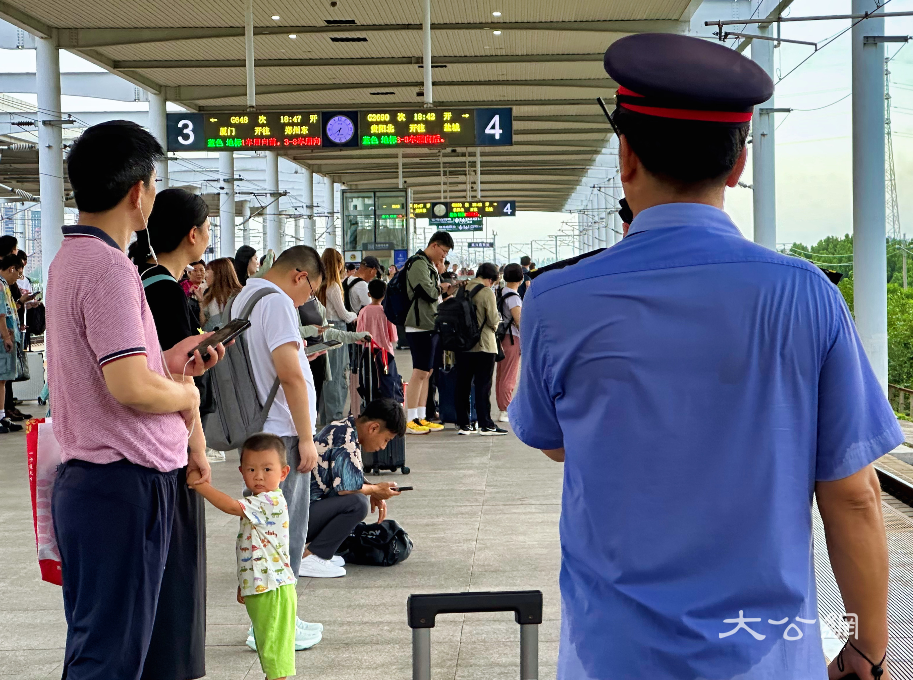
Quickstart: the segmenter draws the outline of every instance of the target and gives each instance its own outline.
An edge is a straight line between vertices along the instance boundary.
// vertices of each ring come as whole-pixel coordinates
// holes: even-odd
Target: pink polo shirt
[[[47,323],[46,338],[49,388],[55,435],[59,442],[63,462],[73,459],[99,464],[110,463],[125,459],[135,464],[165,472],[186,466],[188,434],[180,413],[158,414],[145,413],[119,403],[109,392],[103,376],[102,366],[125,357],[140,355],[146,356],[149,370],[167,376],[153,318],[147,303],[137,269],[113,239],[98,228],[74,226],[63,228],[64,242],[49,268],[46,301]]]

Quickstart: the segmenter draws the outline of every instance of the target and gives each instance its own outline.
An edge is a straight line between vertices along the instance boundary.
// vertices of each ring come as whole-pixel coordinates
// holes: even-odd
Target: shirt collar
[[[642,211],[637,215],[631,224],[628,234],[629,238],[636,233],[669,227],[714,227],[732,231],[741,234],[736,226],[725,212],[715,207],[704,204],[692,203],[671,203],[654,206]]]
[[[96,227],[80,225],[64,226],[62,230],[64,237],[90,237],[98,239],[115,248],[121,250],[120,246],[112,237],[102,230]]]

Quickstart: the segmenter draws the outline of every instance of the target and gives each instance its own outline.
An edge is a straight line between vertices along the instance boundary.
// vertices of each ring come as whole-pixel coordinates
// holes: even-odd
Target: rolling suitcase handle
[[[408,622],[413,634],[413,680],[431,680],[431,661],[430,634],[438,614],[453,613],[471,613],[513,611],[521,630],[521,663],[520,680],[538,680],[538,626],[542,621],[543,596],[540,590],[530,591],[487,592],[444,594],[423,594],[411,595],[407,601]]]

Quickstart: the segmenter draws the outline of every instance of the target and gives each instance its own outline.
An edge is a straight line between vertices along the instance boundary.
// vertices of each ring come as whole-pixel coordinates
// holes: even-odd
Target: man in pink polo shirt
[[[63,596],[68,629],[63,676],[69,680],[136,680],[140,676],[151,635],[158,596],[167,556],[176,490],[176,470],[187,464],[209,477],[198,410],[199,394],[191,378],[216,362],[225,353],[220,344],[207,365],[198,354],[188,363],[188,354],[201,339],[193,336],[163,355],[137,270],[124,253],[134,231],[144,230],[155,196],[154,163],[164,152],[152,135],[133,123],[117,121],[90,127],[74,144],[68,159],[68,172],[80,213],[78,226],[64,227],[64,242],[50,266],[47,288],[47,340],[48,376],[56,437],[61,445],[62,461],[54,488],[52,514],[62,562]],[[193,429],[188,464],[188,427]]]

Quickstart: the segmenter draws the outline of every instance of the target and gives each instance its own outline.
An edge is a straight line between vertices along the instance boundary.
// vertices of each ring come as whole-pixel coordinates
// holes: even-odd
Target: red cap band
[[[646,106],[624,102],[618,102],[623,108],[646,115],[671,119],[726,123],[746,123],[751,121],[753,111],[743,112],[713,111]],[[620,85],[617,91],[618,95],[629,97],[644,98],[644,96],[633,92]]]

